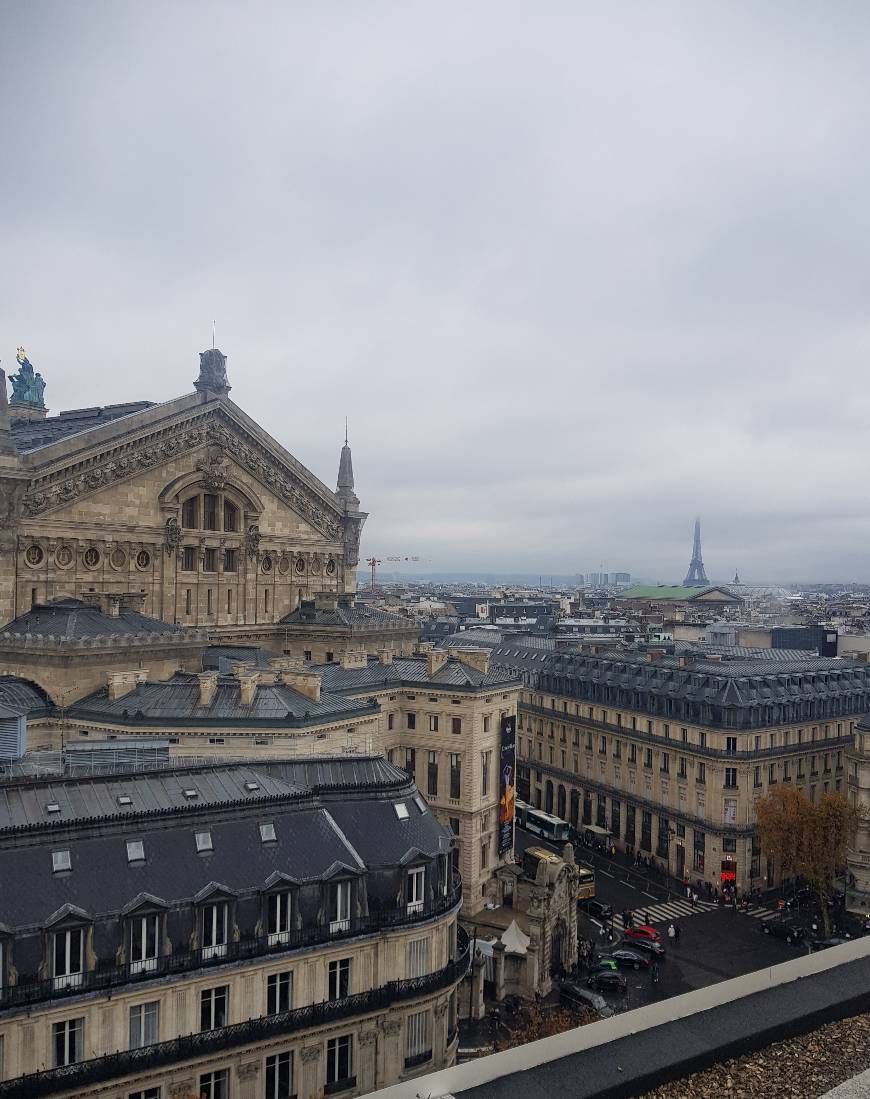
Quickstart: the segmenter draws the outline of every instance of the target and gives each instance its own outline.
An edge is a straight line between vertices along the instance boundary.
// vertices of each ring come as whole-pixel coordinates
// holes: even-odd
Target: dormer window
[[[276,842],[276,832],[274,824],[269,822],[259,824],[259,830],[261,842],[265,844]]]
[[[126,841],[127,858],[129,864],[145,862],[144,842],[140,840]]]
[[[55,989],[79,987],[83,981],[84,943],[84,930],[79,927],[55,932],[52,936],[52,975]]]
[[[409,817],[409,812],[405,802],[398,802],[393,804],[396,815],[399,820],[407,820]]]
[[[202,930],[202,956],[204,960],[213,957],[222,957],[226,955],[228,938],[228,905],[223,900],[203,905],[201,910]]]
[[[160,917],[157,913],[134,917],[130,922],[130,973],[151,972],[157,970],[157,962],[159,955],[159,937]]]
[[[197,790],[193,788],[186,788],[183,792],[185,798],[189,800],[193,800],[198,798],[199,794]]]
[[[425,891],[425,867],[416,867],[409,870],[407,876],[406,894],[407,910],[408,915],[421,913],[424,907]]]
[[[61,813],[61,807],[58,803],[54,802],[46,804],[46,811],[49,815],[53,815]]]
[[[119,807],[128,806],[132,805],[132,797],[125,795],[120,795],[115,799]]]
[[[268,942],[269,946],[289,942],[291,922],[292,894],[288,889],[268,894],[267,899],[267,930]]]
[[[329,924],[330,934],[336,934],[350,930],[351,894],[352,883],[348,880],[331,883],[329,890],[330,899],[329,914]]]

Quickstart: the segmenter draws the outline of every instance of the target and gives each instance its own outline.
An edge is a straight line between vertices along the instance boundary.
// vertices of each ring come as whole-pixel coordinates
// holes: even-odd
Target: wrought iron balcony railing
[[[457,956],[446,967],[428,975],[389,983],[374,989],[341,999],[318,1003],[269,1016],[259,1017],[217,1029],[181,1036],[171,1040],[131,1050],[117,1052],[93,1059],[0,1082],[0,1099],[38,1099],[66,1091],[79,1091],[86,1087],[169,1065],[176,1066],[189,1059],[242,1047],[271,1038],[325,1025],[335,1021],[386,1009],[393,1005],[438,991],[461,981],[468,971],[471,958],[471,950],[467,932],[457,927]]]
[[[268,935],[227,942],[220,953],[211,948],[181,951],[147,960],[148,964],[134,962],[123,965],[99,965],[94,969],[76,976],[81,979],[72,982],[66,977],[22,982],[0,988],[0,1019],[4,1009],[30,1005],[143,982],[168,975],[184,973],[262,957],[277,957],[297,949],[421,923],[450,911],[462,902],[461,877],[454,872],[448,892],[427,902],[417,911],[411,911],[405,903],[395,909],[370,913],[367,917],[352,917],[340,929],[324,923],[282,933],[280,941],[271,941]]]

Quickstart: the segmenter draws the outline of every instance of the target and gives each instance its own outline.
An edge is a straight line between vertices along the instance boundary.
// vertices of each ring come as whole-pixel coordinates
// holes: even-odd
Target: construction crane
[[[382,564],[382,560],[374,557],[366,559],[366,563],[371,569],[371,591],[374,592],[376,588],[376,571],[378,566]],[[419,562],[421,557],[414,555],[403,556],[401,555],[392,555],[386,557],[386,561],[391,563],[408,562]]]

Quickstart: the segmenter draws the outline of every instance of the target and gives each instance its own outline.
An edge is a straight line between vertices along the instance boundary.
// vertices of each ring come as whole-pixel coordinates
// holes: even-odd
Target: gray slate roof
[[[41,713],[50,712],[53,708],[53,704],[47,693],[35,684],[27,680],[12,676],[0,676],[0,708],[6,711],[5,716],[35,715]]]
[[[47,417],[43,420],[15,420],[15,408],[10,408],[12,437],[19,452],[34,450],[50,445],[66,437],[89,430],[125,416],[137,413],[152,406],[154,402],[140,401],[107,406],[65,411],[54,417]]]
[[[329,626],[346,628],[363,627],[378,627],[402,629],[416,629],[415,623],[407,618],[361,604],[339,604],[334,610],[322,609],[313,609],[307,612],[303,607],[298,607],[280,620],[282,624],[310,626]]]
[[[35,604],[30,610],[11,621],[0,632],[0,643],[3,638],[39,635],[58,639],[73,640],[95,637],[119,637],[146,634],[173,634],[181,638],[185,632],[183,627],[151,618],[134,611],[121,609],[117,616],[107,615],[100,608],[73,598],[63,598],[43,604]]]
[[[317,703],[284,683],[258,684],[251,705],[242,705],[238,678],[221,675],[209,705],[202,706],[197,675],[179,672],[166,681],[139,684],[135,689],[118,698],[110,699],[105,687],[75,703],[67,712],[78,719],[111,717],[117,721],[175,724],[200,724],[235,722],[246,725],[264,724],[289,726],[352,717],[372,708],[366,703],[350,701],[339,695],[323,691]]]
[[[321,674],[323,687],[328,690],[352,693],[366,688],[381,689],[386,685],[420,687],[429,686],[483,689],[503,687],[517,683],[517,675],[504,667],[491,667],[486,675],[456,659],[451,658],[430,677],[425,657],[394,658],[391,664],[383,664],[373,656],[365,668],[344,668],[337,664],[315,665],[315,669]]]

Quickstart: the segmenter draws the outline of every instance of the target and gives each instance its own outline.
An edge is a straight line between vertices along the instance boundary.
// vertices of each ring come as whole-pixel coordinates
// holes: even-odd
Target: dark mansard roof
[[[19,453],[39,449],[72,435],[89,430],[120,418],[140,412],[153,406],[153,402],[139,401],[106,406],[64,411],[58,415],[40,420],[16,419],[14,405],[10,410],[12,418],[11,429],[14,442]]]

